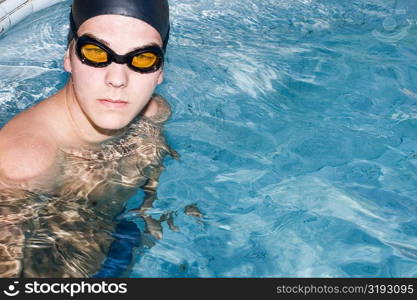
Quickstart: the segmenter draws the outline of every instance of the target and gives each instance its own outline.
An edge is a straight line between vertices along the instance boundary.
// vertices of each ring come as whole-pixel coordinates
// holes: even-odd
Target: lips
[[[122,108],[128,105],[128,102],[126,101],[121,100],[105,99],[98,99],[99,102],[105,106],[112,109],[117,108]]]

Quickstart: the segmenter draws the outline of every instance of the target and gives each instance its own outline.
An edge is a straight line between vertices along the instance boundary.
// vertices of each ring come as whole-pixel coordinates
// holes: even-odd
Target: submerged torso
[[[82,277],[90,275],[98,270],[112,240],[113,220],[122,210],[125,202],[136,193],[138,188],[147,184],[153,180],[157,181],[162,168],[162,162],[165,155],[171,153],[162,132],[162,124],[170,115],[170,108],[163,98],[154,96],[159,108],[157,114],[149,118],[139,116],[129,124],[124,134],[115,139],[106,142],[94,149],[60,149],[59,160],[61,174],[56,178],[57,188],[45,194],[37,191],[17,191],[5,190],[0,193],[1,200],[0,204],[1,214],[9,222],[4,222],[0,234],[0,277],[16,276],[20,275],[26,277]]]
[[[152,119],[140,116],[131,123],[125,133],[116,140],[112,140],[102,144],[99,149],[91,150],[80,149],[66,150],[61,151],[62,163],[62,171],[60,195],[74,194],[87,200],[86,205],[99,209],[103,212],[107,211],[104,206],[109,205],[112,213],[118,210],[118,206],[127,199],[119,199],[118,194],[124,195],[131,190],[136,190],[138,186],[143,186],[149,179],[157,177],[161,169],[164,156],[170,152],[161,130],[161,124],[156,122]]]

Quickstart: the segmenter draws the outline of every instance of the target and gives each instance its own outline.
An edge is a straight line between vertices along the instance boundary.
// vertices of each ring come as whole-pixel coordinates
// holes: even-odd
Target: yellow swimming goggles
[[[81,62],[87,65],[98,68],[106,67],[113,62],[120,64],[127,64],[131,70],[141,73],[149,73],[157,71],[162,66],[164,59],[164,52],[161,47],[157,46],[158,45],[137,49],[124,55],[119,55],[102,43],[87,35],[84,35],[80,37],[75,37],[76,41],[76,52]]]

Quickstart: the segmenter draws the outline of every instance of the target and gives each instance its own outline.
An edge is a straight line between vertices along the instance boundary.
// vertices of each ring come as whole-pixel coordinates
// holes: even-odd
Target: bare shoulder
[[[29,128],[23,128],[19,122],[12,122],[0,131],[0,178],[7,182],[28,182],[32,180],[37,180],[48,176],[48,173],[56,162],[58,148],[55,142],[47,133],[39,128],[28,126],[30,122],[26,123]]]
[[[144,111],[144,115],[156,123],[163,123],[168,120],[171,115],[171,107],[170,105],[165,98],[158,94],[154,94]]]

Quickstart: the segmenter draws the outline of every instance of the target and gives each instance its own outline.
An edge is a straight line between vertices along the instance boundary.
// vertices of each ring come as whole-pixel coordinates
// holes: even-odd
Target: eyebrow
[[[125,53],[128,53],[133,52],[133,51],[145,49],[151,47],[157,47],[161,48],[162,47],[158,44],[154,42],[152,42],[138,47],[132,48]],[[90,33],[86,33],[82,35],[84,35],[96,40],[101,43],[105,45],[110,48],[111,48],[109,42],[106,41],[98,37],[93,34]]]

